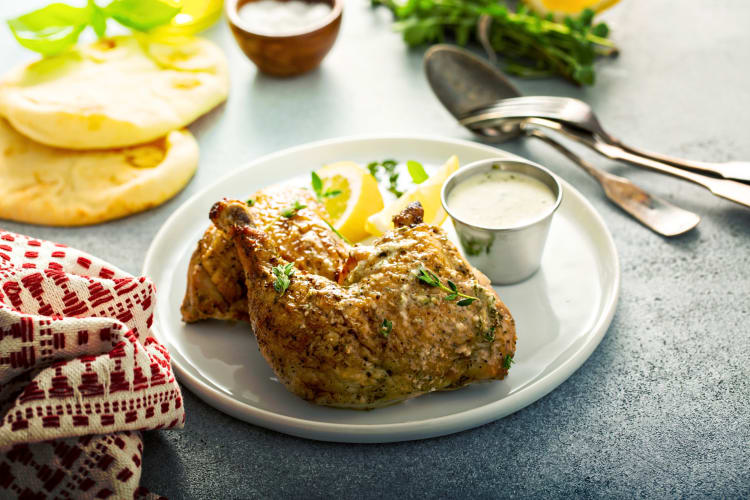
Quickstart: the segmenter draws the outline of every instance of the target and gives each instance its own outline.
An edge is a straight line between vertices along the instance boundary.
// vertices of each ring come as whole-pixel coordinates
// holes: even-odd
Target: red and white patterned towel
[[[143,277],[135,278],[86,253],[60,245],[0,230],[0,498],[133,498],[147,494],[139,485],[142,447],[140,430],[183,427],[184,420],[181,393],[171,370],[169,353],[150,334],[155,299],[153,283]]]

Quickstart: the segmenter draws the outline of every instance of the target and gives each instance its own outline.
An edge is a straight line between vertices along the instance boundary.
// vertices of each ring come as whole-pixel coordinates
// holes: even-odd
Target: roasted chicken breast
[[[251,199],[252,206],[247,207],[255,223],[266,235],[268,240],[284,260],[294,263],[296,268],[335,280],[337,271],[347,259],[348,247],[330,228],[325,221],[325,209],[308,190],[280,186],[259,191]],[[234,244],[221,229],[211,225],[203,235],[191,257],[188,269],[186,291],[181,310],[184,322],[193,322],[205,319],[248,320],[247,295],[244,273],[238,259]],[[285,217],[283,213],[294,206],[295,202],[306,207],[295,211],[293,217]]]
[[[247,284],[248,316],[263,355],[288,390],[316,404],[360,409],[380,407],[433,391],[455,389],[476,381],[505,378],[515,349],[516,337],[513,319],[484,276],[470,266],[440,228],[423,224],[421,206],[414,204],[393,219],[397,227],[370,246],[355,245],[337,277],[298,267],[292,275],[287,289],[281,291],[277,283],[279,266],[288,265],[283,248],[277,246],[251,208],[239,201],[221,201],[210,210],[213,223],[234,242]],[[422,269],[464,295],[477,298],[461,306],[450,292],[419,279]]]

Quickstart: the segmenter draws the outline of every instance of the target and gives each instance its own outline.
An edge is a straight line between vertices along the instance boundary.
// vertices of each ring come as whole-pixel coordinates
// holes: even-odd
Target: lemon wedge
[[[402,196],[368,218],[365,227],[367,232],[378,236],[393,228],[392,217],[402,211],[409,204],[416,201],[420,202],[424,210],[424,223],[438,226],[443,223],[447,215],[442,206],[440,198],[442,186],[449,176],[459,168],[458,158],[454,155],[449,158],[443,166],[426,181],[407,192]]]
[[[334,196],[323,196],[323,203],[331,218],[330,222],[333,227],[350,241],[355,242],[369,236],[364,227],[369,216],[383,209],[384,203],[376,181],[366,168],[354,162],[348,161],[342,161],[325,166],[316,172],[323,182],[323,193],[341,192]]]
[[[589,8],[598,13],[616,4],[620,0],[523,0],[529,7],[540,15],[545,16],[551,13],[557,21],[561,21],[567,16],[575,16],[581,13],[585,8]]]

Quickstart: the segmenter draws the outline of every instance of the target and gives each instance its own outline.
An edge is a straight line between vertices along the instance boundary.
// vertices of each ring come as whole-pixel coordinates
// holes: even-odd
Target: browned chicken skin
[[[393,220],[399,226],[369,246],[359,245],[354,247],[338,283],[327,276],[299,269],[292,275],[290,287],[281,295],[275,289],[272,268],[287,263],[246,204],[236,201],[223,201],[214,205],[210,213],[213,223],[233,240],[247,280],[249,318],[261,352],[282,382],[295,394],[317,404],[353,408],[375,408],[433,391],[459,388],[474,381],[504,378],[515,350],[516,334],[512,317],[490,286],[488,280],[470,266],[440,228],[423,224],[421,206],[411,206]],[[460,292],[478,299],[463,308],[454,300],[446,300],[447,292],[419,281],[416,274],[423,265],[446,283],[451,280]]]
[[[253,203],[249,210],[256,224],[262,228],[284,260],[295,263],[295,267],[333,279],[336,273],[347,257],[348,247],[334,234],[325,221],[325,209],[308,190],[284,187],[277,187],[259,191],[252,197]],[[234,244],[220,229],[212,224],[204,234],[193,253],[188,267],[187,286],[181,310],[183,321],[193,322],[205,319],[248,320],[247,303],[247,291],[244,273],[238,259]],[[307,206],[290,219],[280,213],[296,201]]]

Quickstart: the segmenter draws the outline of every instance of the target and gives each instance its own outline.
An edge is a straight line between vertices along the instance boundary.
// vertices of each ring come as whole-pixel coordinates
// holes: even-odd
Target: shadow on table
[[[141,485],[158,495],[167,495],[171,498],[176,498],[172,493],[181,485],[187,484],[188,480],[182,460],[175,444],[165,436],[165,432],[177,433],[186,432],[182,431],[151,431],[143,432],[143,463],[141,481]],[[162,491],[162,486],[165,482],[171,485],[171,491]],[[184,495],[179,498],[188,498]]]

